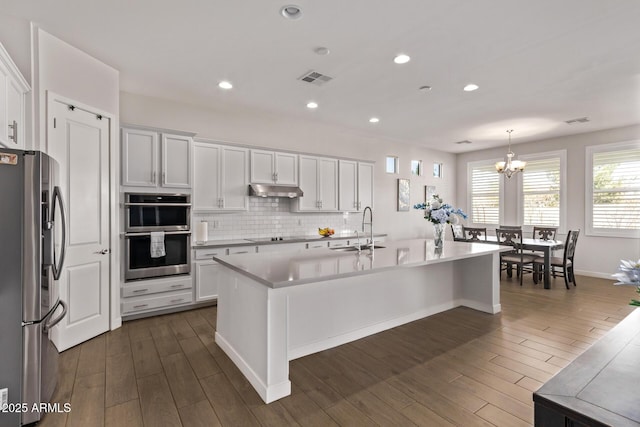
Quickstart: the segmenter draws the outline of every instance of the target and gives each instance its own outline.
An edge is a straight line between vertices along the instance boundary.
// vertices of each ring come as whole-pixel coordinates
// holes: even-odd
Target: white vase
[[[438,223],[434,223],[436,224],[433,224],[434,228],[434,238],[435,248],[442,248],[443,246],[445,234],[445,224]]]

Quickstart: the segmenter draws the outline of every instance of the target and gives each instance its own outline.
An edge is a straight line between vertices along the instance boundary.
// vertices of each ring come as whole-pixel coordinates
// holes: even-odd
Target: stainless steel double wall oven
[[[125,193],[125,200],[125,281],[190,273],[190,260],[191,238],[190,220],[191,196],[187,194],[169,194]],[[151,257],[151,233],[160,231],[164,233],[165,256],[159,257]]]

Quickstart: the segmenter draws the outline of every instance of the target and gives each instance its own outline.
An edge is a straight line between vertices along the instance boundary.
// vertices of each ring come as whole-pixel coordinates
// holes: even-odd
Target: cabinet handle
[[[237,252],[232,253],[234,254],[245,254],[250,252],[248,251],[241,251]]]
[[[8,126],[12,131],[12,135],[9,135],[9,139],[10,139],[15,143],[19,142],[18,141],[18,128],[17,123],[14,119],[13,123],[9,124]]]
[[[183,298],[179,298],[181,299],[173,299],[169,301],[172,303],[176,303],[181,302],[185,299]]]
[[[156,171],[152,171],[152,177],[151,179],[154,184],[156,180]]]
[[[162,184],[166,184],[166,172],[162,172]]]
[[[185,285],[179,284],[174,284],[176,285],[171,285],[170,288],[181,288]]]
[[[148,291],[148,288],[144,288],[146,289],[138,289],[133,291],[133,293],[143,293]]]
[[[275,175],[275,180],[277,183],[278,179],[278,172],[276,172]]]
[[[143,308],[148,307],[148,304],[142,304],[140,305],[136,305],[132,307],[135,309],[139,309]]]

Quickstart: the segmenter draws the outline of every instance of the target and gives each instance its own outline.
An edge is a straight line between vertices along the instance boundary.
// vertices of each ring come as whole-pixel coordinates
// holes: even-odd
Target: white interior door
[[[60,352],[107,331],[109,327],[109,286],[110,258],[109,233],[110,210],[109,201],[109,119],[78,108],[70,108],[69,104],[53,101],[48,111],[48,150],[50,155],[58,161],[61,173],[60,184],[66,205],[68,223],[67,252],[64,268],[58,284],[61,298],[68,304],[68,314],[54,331],[53,339]]]

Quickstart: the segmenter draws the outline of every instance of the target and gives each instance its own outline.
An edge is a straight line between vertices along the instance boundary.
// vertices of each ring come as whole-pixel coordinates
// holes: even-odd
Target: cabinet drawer
[[[122,309],[123,314],[127,314],[155,309],[192,303],[193,299],[193,294],[190,290],[189,292],[169,293],[146,298],[132,298],[127,300],[123,300]]]
[[[213,256],[220,256],[228,254],[228,248],[224,247],[218,247],[220,248],[196,249],[195,250],[194,260],[211,260]]]
[[[127,284],[122,287],[122,297],[132,297],[149,294],[173,291],[192,288],[192,280],[191,276],[186,278],[181,278],[177,280],[164,279],[161,281],[153,281],[133,282],[133,284]]]
[[[301,243],[295,242],[297,243],[281,243],[267,244],[258,246],[258,252],[261,253],[272,252],[295,251],[306,249],[307,245],[306,243],[300,242]]]
[[[256,246],[245,246],[241,247],[235,247],[229,248],[229,255],[235,254],[239,254],[256,253]]]
[[[320,241],[316,242],[313,242],[307,243],[307,247],[308,249],[319,248],[328,248],[329,246],[329,242],[327,241]]]
[[[330,240],[329,243],[329,247],[344,247],[349,246],[349,240]]]

